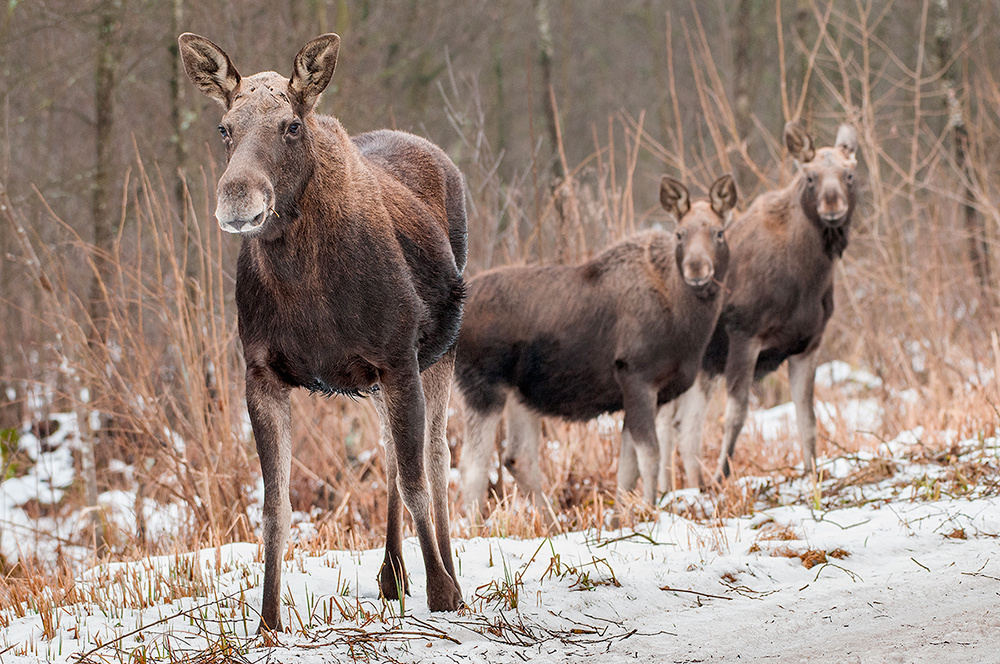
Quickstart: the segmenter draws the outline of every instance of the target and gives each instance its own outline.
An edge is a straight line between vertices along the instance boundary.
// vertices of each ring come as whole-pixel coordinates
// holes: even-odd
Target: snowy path
[[[525,661],[676,662],[1000,662],[1000,498],[866,505],[827,512],[817,521],[805,506],[781,507],[711,528],[666,513],[645,531],[656,544],[643,537],[592,539],[578,533],[547,540],[478,539],[455,542],[463,588],[475,611],[465,616],[429,614],[423,604],[423,576],[415,541],[406,541],[413,591],[400,630],[426,633],[434,627],[459,642],[418,638],[375,645],[389,660],[517,663]],[[379,608],[374,579],[382,554],[372,552],[336,552],[288,561],[285,576],[300,614],[324,602],[324,594],[340,589],[345,605]],[[49,642],[39,639],[38,616],[13,621],[2,638],[10,645],[35,640],[41,660],[68,661],[70,654],[92,646],[94,635],[105,641],[197,601],[124,612],[114,617],[61,612],[61,635]],[[314,624],[311,639],[283,634],[282,647],[247,651],[244,661],[349,662],[346,641]],[[236,545],[201,553],[205,574],[211,574],[221,557],[220,596],[236,588],[245,569],[259,575],[255,546]],[[178,617],[143,634],[147,644],[164,632],[194,648],[207,632]],[[508,574],[519,575],[517,611],[491,600],[486,584],[502,585]],[[789,552],[846,550],[849,556],[807,569],[799,558],[770,555],[781,548]],[[82,623],[90,645],[71,638]],[[3,662],[38,661],[5,653]],[[228,627],[240,634],[245,628],[236,620]],[[590,590],[572,589],[582,578]],[[369,629],[378,632],[387,626],[376,621]],[[160,559],[163,570],[177,562]],[[968,539],[945,536],[961,531]],[[771,539],[774,533],[798,539]]]

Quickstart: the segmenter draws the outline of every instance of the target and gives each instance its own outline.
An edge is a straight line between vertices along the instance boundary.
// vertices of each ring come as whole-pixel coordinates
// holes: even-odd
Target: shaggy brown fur
[[[393,600],[408,589],[401,549],[401,504],[411,512],[423,554],[430,610],[456,610],[462,602],[450,550],[447,481],[450,453],[445,437],[447,405],[464,292],[462,275],[466,256],[466,223],[462,175],[444,153],[426,140],[402,132],[378,131],[350,138],[335,118],[318,115],[312,110],[334,72],[341,39],[331,33],[312,40],[297,54],[290,80],[270,71],[242,78],[220,47],[194,34],[179,37],[184,66],[191,80],[226,109],[220,126],[229,162],[219,182],[217,217],[222,229],[244,236],[238,263],[236,295],[240,334],[247,365],[247,402],[264,479],[265,574],[260,629],[279,629],[280,569],[289,530],[290,390],[299,386],[325,395],[374,393],[386,443],[389,509],[385,562],[379,579],[383,596]]]
[[[543,493],[538,465],[539,416],[550,415],[577,421],[624,409],[625,421],[619,470],[619,488],[630,491],[641,474],[647,501],[654,501],[658,452],[654,424],[657,403],[671,400],[691,386],[721,306],[720,286],[730,259],[724,232],[737,198],[732,178],[724,175],[711,187],[710,200],[690,203],[687,190],[673,178],[663,178],[660,201],[677,221],[676,234],[650,230],[618,243],[582,265],[507,267],[484,273],[470,281],[465,321],[458,344],[457,381],[467,406],[468,424],[461,459],[466,504],[475,515],[485,503],[494,432],[505,405],[509,408],[508,431],[509,443],[502,463],[513,475],[523,495],[532,496],[551,527],[556,521]]]

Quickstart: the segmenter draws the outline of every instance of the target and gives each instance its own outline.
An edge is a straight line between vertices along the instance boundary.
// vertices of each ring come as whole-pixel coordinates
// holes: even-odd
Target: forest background
[[[798,119],[822,145],[830,144],[841,121],[859,129],[861,193],[849,247],[837,272],[837,310],[823,343],[823,360],[838,358],[880,377],[885,414],[881,429],[821,443],[847,449],[922,423],[931,443],[938,432],[974,436],[996,428],[1000,355],[997,339],[997,240],[1000,229],[1000,2],[965,0],[765,0],[709,1],[483,0],[252,0],[230,3],[171,0],[9,0],[0,11],[0,425],[3,479],[25,472],[31,461],[17,454],[17,438],[29,429],[41,440],[59,423],[54,413],[78,413],[74,459],[81,479],[58,501],[24,507],[40,518],[57,518],[87,506],[91,527],[70,532],[44,551],[72,551],[124,556],[254,538],[253,500],[257,466],[242,402],[242,364],[235,332],[234,267],[240,241],[221,234],[214,219],[214,185],[224,166],[218,107],[185,80],[175,44],[180,32],[195,31],[223,46],[243,74],[270,69],[288,75],[295,52],[316,34],[335,30],[343,39],[337,72],[318,109],[337,116],[352,134],[390,126],[423,135],[442,146],[463,170],[469,187],[470,276],[499,263],[580,261],[633,230],[668,222],[656,199],[663,172],[683,178],[698,196],[722,172],[735,173],[743,208],[758,194],[788,181],[793,171],[781,140],[784,122]],[[365,402],[311,399],[303,393],[294,399],[293,508],[305,512],[322,508],[320,531],[334,548],[377,543],[384,534],[384,484],[375,414]],[[598,517],[601,490],[613,492],[617,437],[590,428],[548,423],[546,437],[571,443],[544,461],[551,491],[580,526]],[[100,495],[127,488],[135,498],[134,522],[122,525],[98,509]],[[791,467],[799,454],[792,444],[765,460],[743,444],[736,470]],[[144,501],[183,506],[171,533],[146,526]],[[758,403],[769,406],[788,399],[783,372],[756,389]],[[457,457],[462,435],[461,402],[456,398],[450,433]]]

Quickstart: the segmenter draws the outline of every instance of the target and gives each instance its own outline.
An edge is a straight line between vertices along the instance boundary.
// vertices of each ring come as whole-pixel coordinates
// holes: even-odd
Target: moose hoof
[[[428,586],[428,608],[433,612],[457,611],[464,605],[460,590],[456,584],[449,578],[448,582],[444,584],[440,588],[432,589]]]
[[[401,560],[397,567],[387,562],[383,564],[379,578],[380,591],[384,599],[392,601],[397,601],[404,595],[410,594],[408,581],[406,572]]]

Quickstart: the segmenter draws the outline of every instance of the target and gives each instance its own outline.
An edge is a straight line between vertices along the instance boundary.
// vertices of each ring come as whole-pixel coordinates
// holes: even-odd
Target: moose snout
[[[685,261],[683,267],[683,276],[686,283],[692,287],[702,287],[710,283],[714,276],[714,267],[711,261],[702,259]]]
[[[824,223],[829,227],[833,228],[839,226],[846,217],[848,209],[846,205],[832,210],[823,210],[819,211],[819,216]]]
[[[263,225],[273,205],[273,194],[270,187],[262,184],[250,185],[245,182],[228,182],[224,180],[219,184],[216,217],[222,230],[232,233],[246,233],[254,231]]]
[[[846,217],[848,212],[847,200],[838,192],[831,193],[824,193],[817,207],[817,213],[821,220],[829,227],[836,227],[840,225]]]

